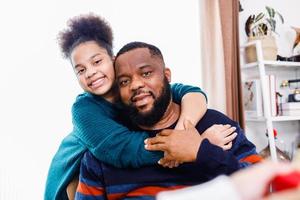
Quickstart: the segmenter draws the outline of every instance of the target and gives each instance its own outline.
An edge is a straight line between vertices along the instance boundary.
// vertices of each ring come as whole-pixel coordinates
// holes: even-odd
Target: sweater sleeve
[[[44,200],[66,200],[68,199],[66,191],[66,187],[73,178],[75,176],[79,174],[79,170],[80,162],[82,158],[84,153],[87,149],[79,143],[77,138],[71,133],[63,139],[58,150],[53,158],[49,169],[45,187]]]
[[[188,93],[195,92],[202,93],[205,97],[207,101],[207,97],[205,93],[201,89],[201,88],[193,86],[188,85],[184,85],[180,83],[173,83],[175,84],[171,84],[171,87],[173,100],[175,103],[180,104],[182,99],[184,95]]]
[[[225,151],[218,146],[212,144],[206,139],[203,140],[199,148],[196,162],[202,167],[209,169],[213,176],[225,173],[226,174],[230,174],[239,169],[246,167],[255,163],[261,161],[261,157],[257,154],[255,146],[247,139],[243,131],[238,124],[221,113],[216,111],[211,110],[208,112],[208,116],[204,116],[212,122],[216,124],[229,124],[232,126],[236,127],[237,137],[234,139],[232,147],[230,150]]]
[[[117,122],[112,116],[112,112],[117,112],[107,108],[108,106],[103,103],[100,103],[91,98],[85,97],[77,99],[72,108],[74,132],[81,141],[96,158],[101,161],[112,165],[119,168],[133,167],[137,168],[143,165],[155,164],[162,156],[162,152],[153,152],[145,150],[144,145],[144,140],[149,137],[148,132],[143,132],[131,131],[126,127],[120,123]]]

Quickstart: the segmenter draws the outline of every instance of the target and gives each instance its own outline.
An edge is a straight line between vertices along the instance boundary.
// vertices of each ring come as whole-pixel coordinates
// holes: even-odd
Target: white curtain
[[[221,24],[219,6],[219,0],[200,0],[201,37],[202,53],[202,72],[203,88],[208,96],[209,108],[216,109],[224,113],[227,113],[226,108],[226,98],[225,75],[223,41],[221,28]]]

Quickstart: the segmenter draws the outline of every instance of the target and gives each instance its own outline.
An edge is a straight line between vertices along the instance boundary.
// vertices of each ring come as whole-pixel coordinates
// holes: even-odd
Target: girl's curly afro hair
[[[84,42],[90,41],[94,41],[98,43],[98,45],[105,49],[110,56],[113,56],[112,48],[113,38],[113,34],[110,26],[106,20],[96,15],[92,14],[88,14],[86,15],[80,15],[70,19],[68,22],[68,27],[64,30],[59,33],[58,38],[59,45],[63,54],[64,58],[69,58],[72,51],[76,46]]]

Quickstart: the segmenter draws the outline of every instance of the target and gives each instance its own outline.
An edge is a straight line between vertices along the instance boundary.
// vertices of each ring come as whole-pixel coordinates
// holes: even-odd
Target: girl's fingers
[[[237,135],[236,131],[235,133],[234,133],[230,135],[225,138],[224,139],[224,144],[226,144],[233,141],[236,137]]]
[[[223,150],[227,150],[231,149],[232,145],[232,142],[231,142],[227,144],[222,147]]]
[[[165,143],[165,138],[162,136],[156,136],[152,138],[148,138],[143,142],[147,145],[156,144],[161,143]]]
[[[228,136],[233,133],[236,129],[236,127],[232,127],[230,128],[229,128],[221,133],[223,134],[222,135],[226,136],[224,137]]]
[[[155,151],[166,151],[167,149],[167,148],[166,144],[162,143],[158,143],[160,144],[146,144],[145,147],[146,150]]]

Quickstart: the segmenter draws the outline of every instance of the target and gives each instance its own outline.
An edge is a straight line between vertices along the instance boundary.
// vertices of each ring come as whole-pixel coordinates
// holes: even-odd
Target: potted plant
[[[262,44],[263,52],[263,56],[264,60],[276,60],[277,56],[277,47],[275,39],[274,34],[279,34],[276,31],[277,19],[279,19],[284,24],[284,20],[281,14],[272,8],[268,6],[265,7],[266,11],[267,12],[262,12],[257,15],[250,15],[247,20],[245,24],[245,30],[248,37],[248,41],[259,40],[261,40]],[[254,46],[249,46],[251,47],[246,48],[246,54],[247,62],[254,62],[257,60],[256,55],[256,50]]]

